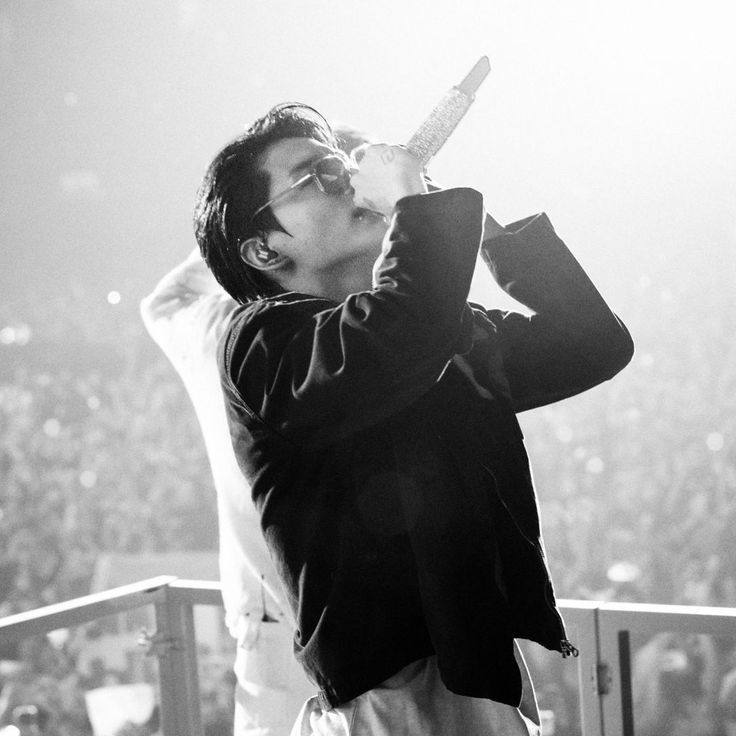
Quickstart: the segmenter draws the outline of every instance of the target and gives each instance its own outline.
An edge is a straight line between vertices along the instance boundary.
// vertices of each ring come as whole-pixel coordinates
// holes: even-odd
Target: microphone
[[[434,108],[406,145],[408,152],[415,156],[425,167],[434,155],[439,151],[465,114],[474,100],[475,93],[490,71],[490,64],[487,56],[482,56],[458,86],[452,87]]]

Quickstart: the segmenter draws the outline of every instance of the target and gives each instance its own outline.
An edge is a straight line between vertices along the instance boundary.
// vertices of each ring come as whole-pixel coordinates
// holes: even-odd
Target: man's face
[[[351,190],[340,194],[327,194],[321,191],[314,181],[310,181],[290,191],[270,206],[272,212],[287,234],[276,232],[269,234],[268,246],[293,260],[298,266],[322,273],[356,262],[369,263],[367,276],[370,276],[370,265],[380,254],[382,238],[388,228],[384,218],[354,205]],[[267,149],[261,167],[270,177],[269,198],[281,193],[307,172],[315,161],[336,151],[325,144],[312,139],[288,138],[274,143]]]

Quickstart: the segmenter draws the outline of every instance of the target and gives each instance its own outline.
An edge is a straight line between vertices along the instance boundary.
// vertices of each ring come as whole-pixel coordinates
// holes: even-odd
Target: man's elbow
[[[150,325],[162,319],[170,319],[181,305],[178,295],[165,291],[155,289],[152,293],[142,299],[139,305],[139,311],[145,325],[150,329]]]
[[[155,321],[158,307],[157,304],[156,293],[154,292],[141,299],[139,306],[139,312],[142,320],[147,329],[150,331],[150,327]]]
[[[601,337],[601,364],[606,373],[605,380],[610,379],[621,371],[629,364],[633,357],[635,349],[633,340],[628,330],[620,320],[616,319],[616,326]]]

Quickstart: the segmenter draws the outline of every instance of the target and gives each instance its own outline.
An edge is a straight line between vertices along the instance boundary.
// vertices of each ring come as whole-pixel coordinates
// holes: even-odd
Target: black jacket
[[[632,340],[542,214],[510,227],[507,234],[483,243],[483,255],[500,285],[534,315],[485,310],[466,302],[482,231],[482,198],[472,189],[457,189],[404,198],[397,205],[374,290],[349,296],[342,304],[294,292],[246,305],[233,317],[219,354],[233,446],[261,515],[263,530],[296,616],[295,653],[330,705],[338,705],[373,687],[414,660],[436,653],[445,686],[457,693],[519,705],[522,682],[513,656],[513,638],[527,638],[559,651],[565,636],[546,566],[531,475],[515,413],[570,396],[611,378],[632,356]]]

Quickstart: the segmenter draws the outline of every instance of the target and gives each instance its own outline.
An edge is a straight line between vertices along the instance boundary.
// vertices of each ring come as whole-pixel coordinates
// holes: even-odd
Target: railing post
[[[182,600],[168,588],[164,600],[155,605],[157,630],[151,641],[153,654],[157,656],[159,664],[159,680],[161,707],[162,730],[163,736],[203,736],[201,717],[195,630],[192,604]]]
[[[605,736],[601,710],[598,667],[599,659],[598,630],[597,621],[598,603],[586,601],[564,601],[559,601],[567,626],[570,639],[581,650],[577,661],[579,702],[581,733],[585,736]]]
[[[618,634],[619,670],[619,676],[621,683],[621,701],[623,728],[623,736],[634,736],[633,694],[632,687],[632,660],[630,631],[621,629]]]
[[[601,713],[604,733],[608,736],[633,736],[633,731],[625,729],[633,727],[632,719],[624,717],[624,696],[625,692],[622,680],[622,674],[620,645],[622,640],[620,636],[621,628],[604,607],[598,610],[598,633],[600,665],[607,675],[605,694],[601,694]]]

